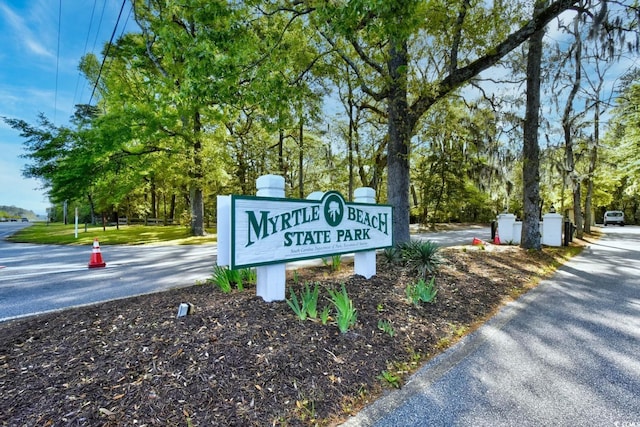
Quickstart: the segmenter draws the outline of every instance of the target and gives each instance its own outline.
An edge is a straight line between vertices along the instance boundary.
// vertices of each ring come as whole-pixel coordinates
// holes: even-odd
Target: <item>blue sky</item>
[[[100,53],[114,30],[124,0],[0,0],[0,116],[22,119],[35,125],[37,115],[41,112],[58,125],[66,124],[74,109],[74,105],[89,102],[92,88],[78,72],[78,64],[83,54],[93,52],[101,58]],[[31,210],[38,214],[45,214],[49,205],[38,181],[23,178],[21,172],[27,160],[20,157],[23,152],[23,139],[0,119],[0,205],[12,205]],[[131,2],[127,0],[116,33],[116,38],[120,35],[125,24],[129,30],[135,30],[135,22],[130,14]]]
[[[136,25],[130,13],[131,1],[126,0],[120,23],[116,26],[118,16],[124,0],[0,0],[0,116],[22,119],[35,125],[37,115],[41,112],[58,125],[66,124],[76,104],[89,102],[92,87],[79,73],[77,67],[83,54],[92,52],[99,55],[116,27],[116,38],[122,33],[125,26],[127,31],[136,31]],[[0,205],[15,205],[44,215],[49,204],[39,182],[23,178],[21,172],[27,160],[20,157],[23,152],[23,139],[0,119]],[[610,74],[614,79],[633,66],[638,66],[638,55],[632,55],[614,66]],[[557,32],[557,24],[551,23],[547,36],[550,42],[563,39]]]

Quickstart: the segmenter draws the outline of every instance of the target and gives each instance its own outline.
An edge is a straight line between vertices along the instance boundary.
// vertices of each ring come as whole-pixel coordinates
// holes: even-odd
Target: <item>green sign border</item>
[[[231,205],[230,226],[231,230],[230,249],[230,269],[235,269],[271,265],[322,258],[328,256],[349,254],[350,253],[364,252],[393,247],[393,225],[394,207],[388,204],[373,204],[373,206],[378,206],[391,208],[390,227],[390,231],[391,245],[375,247],[359,250],[348,250],[323,254],[316,254],[292,258],[281,260],[267,261],[259,263],[243,264],[236,264],[235,260],[236,258],[236,208],[235,200],[254,200],[280,202],[305,204],[310,205],[322,205],[325,199],[336,193],[341,199],[345,207],[352,206],[372,206],[372,204],[356,202],[347,202],[339,191],[330,191],[324,193],[322,198],[318,200],[291,198],[266,197],[243,195],[231,195]],[[327,224],[332,228],[331,224]]]

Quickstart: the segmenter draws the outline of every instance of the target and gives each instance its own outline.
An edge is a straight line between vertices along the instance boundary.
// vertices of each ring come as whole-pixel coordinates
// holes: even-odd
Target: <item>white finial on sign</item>
[[[358,203],[368,203],[372,204],[375,203],[375,189],[368,187],[361,187],[354,190],[354,201]]]
[[[256,180],[257,193],[255,194],[259,197],[277,197],[281,198],[285,197],[285,181],[282,176],[274,175],[263,175]]]

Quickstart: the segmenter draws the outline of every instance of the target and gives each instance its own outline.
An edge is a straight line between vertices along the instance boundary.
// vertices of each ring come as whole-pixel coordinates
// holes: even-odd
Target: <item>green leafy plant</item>
[[[317,282],[312,289],[307,282],[300,294],[300,300],[292,288],[290,291],[291,298],[286,300],[287,304],[288,304],[300,320],[305,320],[308,318],[317,318],[317,304],[319,292],[319,285]]]
[[[395,337],[395,330],[392,325],[390,321],[380,319],[378,322],[378,329],[386,333],[391,337]]]
[[[327,324],[330,317],[330,306],[325,306],[323,310],[320,314],[320,320],[323,325],[325,325]]]
[[[395,388],[400,388],[400,376],[393,374],[386,370],[376,377],[376,378],[382,381]]]
[[[317,306],[319,291],[319,284],[315,282],[313,289],[310,288],[309,283],[306,283],[302,293],[302,297],[303,305],[306,309],[307,313],[310,318],[317,318]]]
[[[334,255],[332,256],[331,256],[330,260],[326,258],[322,258],[323,265],[325,266],[329,266],[331,271],[334,272],[339,271],[341,267],[341,264],[342,260],[341,255]]]
[[[257,270],[254,268],[246,268],[240,270],[242,275],[242,279],[247,283],[256,284],[257,282]]]
[[[344,284],[343,282],[340,293],[339,291],[329,289],[330,299],[336,310],[336,317],[337,325],[341,333],[346,333],[349,329],[351,327],[355,325],[357,318],[357,311],[353,306],[353,302],[348,295]]]
[[[238,272],[232,276],[232,282],[236,284],[237,289],[241,291],[244,290],[244,283],[251,283],[255,284],[257,281],[257,270],[249,268],[243,268],[245,269],[233,270]]]
[[[333,255],[332,258],[332,265],[331,267],[332,271],[339,271],[341,267],[342,260],[341,255]]]
[[[249,268],[233,270],[226,267],[219,266],[215,266],[213,271],[212,280],[223,293],[230,293],[234,283],[236,287],[240,291],[244,290],[244,283],[256,283],[257,274],[255,269],[251,269]]]
[[[395,247],[388,247],[390,248],[385,248],[382,252],[382,259],[384,263],[388,265],[392,265],[397,264],[400,260],[400,251]]]
[[[422,278],[416,283],[408,285],[405,290],[406,295],[409,301],[415,305],[419,305],[421,301],[422,302],[430,303],[434,301],[438,291],[435,285],[435,277],[432,277],[428,283]]]
[[[307,399],[296,400],[296,406],[300,419],[307,422],[312,426],[317,416],[316,412],[315,403],[313,400]]]
[[[292,288],[290,291],[290,298],[285,300],[289,306],[294,312],[299,319],[304,321],[307,317],[307,312],[305,308],[300,303],[296,294]]]
[[[438,253],[439,247],[437,244],[431,241],[425,241],[411,240],[411,241],[400,244],[399,249],[401,257],[410,268],[415,268],[420,275],[424,278],[429,274],[431,274],[435,272],[441,261]]]
[[[244,280],[243,282],[244,275],[242,271],[240,270],[228,270],[230,274],[230,281],[235,284],[237,289],[241,291],[244,290]]]
[[[227,293],[231,292],[231,285],[230,276],[228,272],[231,271],[228,268],[220,266],[215,266],[213,271],[213,275],[212,280],[222,292]]]

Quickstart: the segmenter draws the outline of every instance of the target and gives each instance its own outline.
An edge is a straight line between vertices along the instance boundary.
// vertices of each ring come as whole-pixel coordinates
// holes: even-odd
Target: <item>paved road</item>
[[[10,243],[0,239],[0,321],[33,314],[164,290],[182,286],[188,286],[210,277],[217,252],[217,246],[212,244],[202,245],[146,246],[103,246],[101,250],[103,258],[107,264],[106,268],[87,269],[92,251],[91,245],[80,246],[39,245]],[[9,234],[6,223],[1,223],[0,234]]]
[[[0,321],[39,313],[164,290],[180,286],[188,286],[210,277],[217,253],[217,244],[189,246],[103,246],[101,250],[103,258],[107,264],[107,268],[87,269],[91,253],[91,246],[72,246],[17,244],[7,242],[1,239],[30,224],[22,223],[0,223]],[[444,246],[467,244],[476,236],[488,238],[489,227],[473,227],[467,230],[459,230],[447,232],[415,234],[415,237],[432,240]],[[289,263],[292,269],[318,261]]]
[[[424,367],[399,391],[388,394],[348,421],[345,426],[624,426],[640,426],[640,227],[604,227],[605,237],[565,265],[554,277],[503,310],[490,322]]]
[[[487,242],[491,240],[491,230],[489,226],[475,225],[470,225],[463,228],[458,228],[448,231],[426,232],[411,231],[412,238],[418,238],[422,240],[430,240],[442,247],[465,245],[470,245],[475,237]]]

